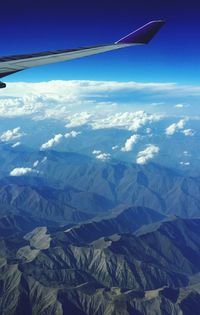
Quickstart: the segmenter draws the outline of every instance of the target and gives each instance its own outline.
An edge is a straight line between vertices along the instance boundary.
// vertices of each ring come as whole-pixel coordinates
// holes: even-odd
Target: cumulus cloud
[[[194,135],[194,131],[191,129],[186,129],[181,132],[186,136],[193,136]]]
[[[96,159],[104,161],[106,161],[110,160],[111,156],[109,153],[105,153],[100,150],[95,150],[92,152],[96,157]]]
[[[67,118],[68,122],[65,127],[67,128],[71,128],[81,126],[86,124],[90,122],[92,117],[92,114],[91,114],[87,112],[78,112],[80,113],[75,113],[71,115],[67,115],[69,116]]]
[[[96,159],[103,160],[101,161],[106,161],[110,160],[111,156],[109,153],[101,153],[97,155],[96,154]]]
[[[40,149],[43,150],[49,149],[50,148],[60,143],[60,142],[63,137],[63,135],[62,134],[58,134],[56,135],[45,143],[41,145]]]
[[[130,152],[133,148],[134,146],[138,141],[140,137],[139,135],[132,135],[131,137],[126,140],[124,147],[121,148],[121,151],[126,152]]]
[[[158,121],[162,118],[162,116],[158,114],[149,114],[143,111],[137,111],[135,112],[129,112],[119,113],[109,114],[103,117],[104,118],[98,117],[97,117],[90,122],[91,125],[93,129],[115,128],[124,129],[125,129],[136,132],[139,129],[147,124],[151,124],[152,123]]]
[[[166,135],[171,136],[173,135],[178,131],[184,128],[186,121],[186,119],[182,119],[176,123],[171,124],[169,127],[167,127],[165,131]]]
[[[22,167],[20,168],[15,168],[10,172],[10,176],[21,176],[31,173],[38,173],[38,171],[34,170],[31,168],[26,167]]]
[[[18,127],[11,130],[8,130],[2,133],[0,137],[0,139],[3,143],[4,142],[15,140],[20,138],[24,135],[21,131],[21,129],[22,128]]]
[[[81,132],[78,132],[73,130],[69,132],[64,135],[66,139],[67,138],[76,138],[79,134],[80,136]]]
[[[159,147],[152,144],[149,144],[145,150],[139,152],[137,156],[136,163],[139,164],[146,164],[149,160],[154,158],[154,157],[159,151],[160,150]]]

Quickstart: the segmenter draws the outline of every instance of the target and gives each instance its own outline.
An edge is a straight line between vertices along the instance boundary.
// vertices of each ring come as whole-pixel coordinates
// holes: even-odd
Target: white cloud
[[[133,98],[133,94],[143,96],[143,100],[147,96],[154,96],[159,99],[153,103],[162,104],[163,97],[173,97],[177,98],[185,96],[195,97],[199,97],[200,93],[200,86],[190,86],[180,85],[173,83],[152,83],[132,82],[98,81],[78,81],[73,80],[69,81],[54,81],[35,83],[27,83],[23,82],[13,83],[7,83],[7,89],[1,90],[0,105],[0,117],[10,117],[29,116],[33,119],[41,119],[52,118],[66,121],[70,127],[79,126],[87,122],[89,118],[80,117],[80,114],[73,118],[73,122],[69,117],[75,111],[80,113],[82,107],[86,112],[89,106],[91,111],[103,111],[110,110],[115,111],[119,105],[125,104],[127,97],[129,101]],[[181,108],[181,104],[176,104],[176,108]],[[133,123],[133,128],[138,126]],[[126,97],[123,99],[124,94]]]
[[[185,106],[182,104],[177,104],[173,107],[178,108],[183,108]]]
[[[171,136],[178,131],[184,128],[186,121],[186,119],[182,119],[176,123],[171,124],[170,126],[166,128],[165,133],[166,135]]]
[[[97,155],[96,154],[96,159],[103,160],[101,161],[106,161],[110,160],[111,156],[109,153],[101,153]]]
[[[73,130],[69,132],[64,135],[66,139],[67,138],[76,138],[79,134],[80,136],[81,132],[78,132]]]
[[[14,148],[20,145],[21,143],[22,142],[17,142],[15,143],[10,147]]]
[[[36,168],[41,164],[45,163],[47,161],[47,157],[44,157],[41,161],[37,160],[33,163],[33,168]]]
[[[191,156],[191,155],[188,151],[184,150],[186,151],[183,151],[183,155],[186,156]]]
[[[15,140],[20,138],[24,135],[21,131],[21,129],[22,128],[18,127],[11,130],[8,130],[2,133],[0,137],[0,139],[3,143],[4,142]]]
[[[101,153],[101,150],[93,150],[92,154],[96,155]]]
[[[45,98],[32,95],[28,95],[21,97],[12,97],[12,93],[6,98],[0,99],[0,116],[3,117],[11,117],[30,116],[34,116],[32,117],[41,116],[45,117],[45,112],[47,109],[45,105]],[[21,91],[21,95],[27,94],[25,89]]]
[[[109,114],[103,117],[104,118],[98,117],[94,118],[96,119],[91,120],[90,124],[94,130],[95,129],[114,128],[125,129],[136,132],[139,129],[147,124],[152,123],[158,121],[162,118],[162,116],[158,114],[149,114],[143,111],[139,111],[135,112],[128,112]]]
[[[15,168],[10,172],[10,176],[21,176],[25,175],[29,173],[38,173],[38,171],[34,170],[31,168],[25,167],[21,167],[23,168]]]
[[[102,118],[98,121],[95,120],[96,116],[101,116],[102,112],[109,114],[109,112],[116,112],[119,104],[123,103],[120,96],[129,92],[131,96],[134,91],[142,91],[147,89],[150,93],[170,88],[174,85],[172,84],[125,82],[88,81],[48,81],[50,82],[32,83],[9,83],[3,94],[1,94],[0,103],[0,117],[10,117],[29,116],[34,120],[51,118],[66,121],[66,127],[72,128],[89,123],[93,124],[93,128],[104,128],[103,125],[107,128],[113,124],[118,127],[117,117],[113,117],[104,122]],[[144,124],[141,118],[142,114],[140,114],[140,123],[138,123],[139,117],[135,117],[130,130],[135,130]],[[129,113],[123,115],[121,123],[123,127]],[[113,102],[111,98],[118,99],[118,101]],[[128,125],[130,126],[131,120],[130,116]],[[80,110],[84,107],[84,111]],[[88,112],[88,107],[91,111]]]
[[[193,130],[191,129],[186,129],[181,132],[186,136],[193,136],[194,134]]]
[[[173,83],[152,83],[130,82],[102,81],[76,80],[70,80],[66,81],[62,80],[34,83],[21,82],[15,83],[11,83],[7,84],[7,89],[3,92],[3,96],[10,96],[10,95],[19,97],[22,95],[41,95],[45,94],[49,98],[53,100],[57,100],[59,95],[61,101],[66,100],[70,101],[78,95],[83,95],[87,92],[90,96],[94,91],[99,94],[104,93],[114,92],[121,91],[141,91],[145,90],[154,91],[172,91],[175,89],[179,88],[179,86]]]
[[[185,125],[186,121],[186,119],[181,119],[180,121],[176,123],[177,129],[183,129]]]
[[[159,147],[152,144],[149,144],[147,148],[145,150],[141,151],[138,153],[136,163],[139,164],[146,164],[149,160],[154,158],[154,157],[159,151],[160,150]]]
[[[117,145],[116,145],[112,147],[112,150],[116,150],[120,147]]]
[[[110,160],[111,156],[109,153],[104,153],[100,150],[93,150],[93,152],[92,152],[96,157],[96,159],[104,161],[106,161]]]
[[[181,165],[185,166],[189,166],[190,164],[190,162],[180,162]]]
[[[46,156],[42,159],[41,164],[46,162],[47,161],[47,157]]]
[[[39,160],[38,160],[34,162],[33,165],[34,168],[38,166],[39,164]]]
[[[70,80],[66,81],[62,80],[51,80],[53,81],[34,83],[21,82],[13,83],[8,83],[7,88],[2,91],[2,96],[14,96],[19,97],[22,95],[45,95],[52,100],[57,100],[59,94],[60,101],[68,100],[68,102],[74,99],[78,95],[85,95],[87,92],[90,96],[95,90],[96,95],[101,95],[103,93],[107,93],[121,91],[129,92],[138,91],[144,91],[164,93],[171,94],[175,94],[183,95],[191,93],[196,93],[196,95],[200,95],[200,86],[186,85],[181,85],[174,83],[157,83],[151,82],[147,83],[130,81],[130,82],[103,81],[75,80]]]
[[[60,142],[63,137],[63,135],[62,134],[58,134],[56,135],[45,143],[41,145],[40,149],[45,150],[50,148],[60,143]]]
[[[73,115],[68,115],[67,120],[68,122],[65,127],[67,128],[71,128],[81,126],[86,124],[89,123],[92,117],[92,114],[91,114],[87,112],[78,112],[80,113],[71,114]]]
[[[124,147],[121,148],[121,151],[126,152],[128,152],[132,150],[134,146],[138,141],[140,137],[139,135],[132,135],[131,137],[126,140]]]
[[[149,134],[153,131],[152,130],[151,128],[146,128],[146,133]]]

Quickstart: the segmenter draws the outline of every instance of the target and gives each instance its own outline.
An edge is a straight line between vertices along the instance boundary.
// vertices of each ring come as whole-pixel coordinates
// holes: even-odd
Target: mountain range
[[[22,310],[27,314],[76,314],[146,314],[184,314],[188,315],[199,314],[200,298],[200,240],[199,235],[200,219],[184,219],[173,217],[148,225],[143,226],[134,233],[119,233],[97,238],[94,234],[91,241],[86,241],[77,228],[63,229],[51,231],[46,227],[37,227],[30,232],[16,237],[8,236],[1,238],[1,271],[0,275],[1,287],[0,310],[2,314],[22,314]],[[68,236],[69,233],[75,237],[71,241]],[[125,223],[124,225],[124,230],[128,231]],[[105,224],[102,228],[102,235],[105,228]],[[73,229],[77,231],[73,235]]]
[[[8,145],[1,145],[0,182],[0,314],[5,315],[69,315],[161,315],[200,315],[200,218],[200,177],[190,176],[180,171],[152,163],[141,165],[114,160],[103,162],[88,156],[72,152],[38,151],[22,146],[14,150]],[[29,171],[20,174],[21,169]]]
[[[187,176],[185,173],[156,164],[152,163],[145,165],[132,164],[114,160],[107,162],[98,161],[93,158],[84,155],[73,153],[51,151],[45,152],[21,148],[14,150],[7,146],[2,146],[1,151],[0,179],[2,184],[7,183],[15,183],[28,187],[32,190],[44,200],[45,196],[49,192],[57,203],[59,198],[64,198],[68,206],[74,207],[81,211],[87,208],[87,212],[97,212],[106,211],[110,208],[114,208],[120,204],[148,207],[167,215],[174,214],[179,216],[188,218],[193,217],[198,217],[200,212],[200,178],[198,175],[194,176]],[[26,176],[10,177],[10,173],[14,168],[31,168],[32,171]],[[69,201],[69,197],[65,197],[71,188],[72,202]],[[37,161],[37,166],[33,167],[33,163]],[[84,197],[87,201],[84,207]],[[59,190],[55,193],[52,188]],[[90,213],[88,218],[91,218]]]

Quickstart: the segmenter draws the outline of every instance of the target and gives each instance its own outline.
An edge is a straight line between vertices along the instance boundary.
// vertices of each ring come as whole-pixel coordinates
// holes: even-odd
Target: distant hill
[[[80,154],[72,153],[64,153],[52,151],[47,152],[28,150],[25,148],[13,151],[9,146],[1,146],[1,152],[0,177],[2,185],[5,183],[14,183],[26,186],[37,186],[39,190],[41,186],[44,186],[60,190],[64,192],[68,191],[70,186],[74,190],[82,191],[80,194],[74,192],[73,202],[67,204],[81,211],[87,208],[87,212],[91,212],[91,206],[94,205],[92,213],[97,212],[118,206],[120,204],[147,207],[160,212],[166,215],[173,214],[183,217],[198,217],[200,214],[200,177],[188,177],[177,171],[158,165],[152,163],[143,166],[116,161],[111,161],[108,163],[102,162]],[[17,167],[31,167],[35,161],[39,161],[36,169],[39,173],[34,173],[19,177],[8,177],[11,170]],[[93,201],[89,201],[89,193],[93,194]],[[41,161],[45,158],[45,162]]]
[[[86,192],[71,187],[67,187],[63,190],[61,190],[46,186],[42,186],[40,181],[38,182],[38,186],[31,186],[27,184],[16,183],[12,183],[12,180],[9,180],[10,184],[0,183],[0,216],[10,213],[12,214],[31,217],[41,221],[48,220],[53,222],[58,225],[63,225],[85,221],[99,215],[103,215],[104,214],[115,205],[113,202],[101,196],[94,193]],[[37,179],[35,179],[33,184],[37,185]]]

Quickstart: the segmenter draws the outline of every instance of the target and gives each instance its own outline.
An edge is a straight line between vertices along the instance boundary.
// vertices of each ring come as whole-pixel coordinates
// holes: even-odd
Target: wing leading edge
[[[38,66],[64,61],[75,59],[92,55],[114,50],[131,46],[147,44],[150,41],[163,25],[165,22],[161,20],[157,20],[148,23],[126,36],[112,44],[95,46],[72,49],[60,50],[29,54],[9,56],[7,57],[0,57],[0,78],[4,77],[19,71]],[[6,87],[5,83],[0,82],[0,88]]]

